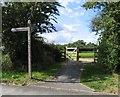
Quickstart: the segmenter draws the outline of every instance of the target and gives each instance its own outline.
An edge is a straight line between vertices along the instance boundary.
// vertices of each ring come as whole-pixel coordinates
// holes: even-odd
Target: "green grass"
[[[79,53],[80,57],[83,58],[94,58],[94,52],[83,52]]]
[[[82,52],[80,53],[79,54],[80,58],[94,58],[94,52]],[[67,54],[70,56],[72,56],[70,57],[76,60],[76,52],[67,51]]]
[[[94,65],[94,62],[93,64],[89,64],[85,65],[80,78],[81,82],[82,83],[93,89],[98,92],[106,92],[111,93],[118,94],[118,89],[117,91],[118,87],[118,75],[114,73],[115,74],[108,73],[102,68],[100,66],[96,65]]]
[[[24,86],[22,85],[27,85],[35,83],[39,81],[43,81],[52,79],[54,75],[58,72],[61,67],[61,65],[59,64],[54,64],[56,65],[51,65],[51,67],[45,70],[42,70],[38,72],[33,71],[32,74],[33,79],[30,80],[27,72],[23,72],[11,71],[13,72],[7,71],[3,71],[2,74],[2,82],[4,83],[8,83],[20,85]]]

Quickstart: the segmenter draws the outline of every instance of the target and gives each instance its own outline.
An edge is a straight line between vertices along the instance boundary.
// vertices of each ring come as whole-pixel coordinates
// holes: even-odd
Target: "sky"
[[[63,7],[64,5],[64,8],[60,7],[58,9],[60,13],[60,16],[57,16],[57,19],[58,23],[54,23],[54,25],[58,31],[56,32],[42,34],[42,36],[46,38],[46,41],[50,43],[61,44],[65,44],[74,42],[78,40],[83,40],[87,43],[92,42],[92,43],[96,43],[97,41],[98,36],[95,35],[95,32],[92,32],[90,28],[90,26],[92,18],[96,16],[97,12],[96,12],[93,10],[87,10],[81,6],[86,2],[82,2],[81,0],[64,0],[66,1],[61,0],[57,0]]]

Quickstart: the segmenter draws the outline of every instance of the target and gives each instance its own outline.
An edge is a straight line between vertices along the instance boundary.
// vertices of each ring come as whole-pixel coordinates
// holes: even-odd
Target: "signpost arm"
[[[28,69],[30,80],[32,77],[31,64],[31,22],[32,21],[28,20]]]

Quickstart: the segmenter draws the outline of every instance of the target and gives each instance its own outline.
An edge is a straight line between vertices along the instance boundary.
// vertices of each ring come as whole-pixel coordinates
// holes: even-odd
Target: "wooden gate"
[[[67,47],[66,45],[65,50],[65,58],[68,59],[76,61],[79,61],[79,51],[78,53],[79,49],[78,47]]]
[[[80,61],[89,61],[94,62],[92,61],[97,62],[97,52],[98,52],[97,48],[86,48],[72,47],[66,47],[68,46],[64,47],[64,52],[62,52],[63,54],[61,55],[63,55],[62,59],[63,57],[65,60],[69,59],[67,60]],[[84,53],[88,53],[89,54],[91,52],[93,52],[93,54],[89,55],[86,56]],[[92,56],[94,57],[89,57]]]

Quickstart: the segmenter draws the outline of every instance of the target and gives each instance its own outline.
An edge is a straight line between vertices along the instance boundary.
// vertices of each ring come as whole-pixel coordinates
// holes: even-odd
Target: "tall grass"
[[[15,70],[17,69],[11,70],[9,68],[9,64],[11,64],[11,61],[9,55],[3,55],[2,70],[2,82],[5,83],[10,83],[20,85],[27,85],[35,83],[39,81],[49,80],[53,78],[55,74],[59,71],[60,68],[61,70],[61,66],[60,63],[57,63],[51,64],[51,62],[48,62],[47,64],[47,68],[41,69],[40,69],[36,67],[35,68],[36,64],[32,64],[32,78],[34,78],[30,80],[29,77],[27,70],[28,71],[27,69],[25,72],[24,68],[19,69]],[[46,65],[44,64],[41,65],[45,65],[46,68]],[[39,65],[38,63],[37,65]]]

